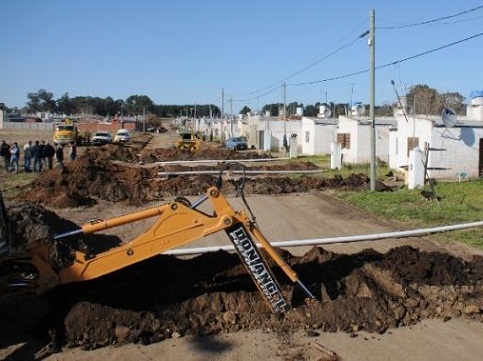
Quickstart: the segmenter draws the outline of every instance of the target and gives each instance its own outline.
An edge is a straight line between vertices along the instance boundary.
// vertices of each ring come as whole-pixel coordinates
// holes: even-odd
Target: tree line
[[[82,96],[70,97],[68,93],[63,94],[60,98],[55,99],[54,94],[44,89],[40,89],[39,91],[27,94],[28,101],[25,106],[21,111],[25,113],[48,112],[52,113],[69,115],[76,114],[94,114],[102,116],[131,115],[154,114],[160,117],[185,116],[195,117],[211,116],[220,116],[221,112],[217,106],[212,104],[200,105],[195,104],[181,105],[156,105],[147,95],[131,95],[126,100],[118,99],[115,100],[111,97],[104,98],[88,96]]]
[[[46,112],[69,115],[76,114],[93,114],[104,116],[153,114],[159,117],[175,117],[179,116],[196,117],[218,117],[222,116],[220,108],[213,104],[157,105],[146,95],[131,95],[125,100],[108,97],[104,98],[88,96],[82,96],[70,97],[68,93],[64,93],[60,98],[55,99],[53,93],[41,88],[38,92],[28,93],[26,106],[20,111],[24,113]],[[407,106],[411,112],[417,114],[438,115],[446,107],[452,108],[459,114],[464,114],[465,110],[464,97],[456,92],[439,93],[436,89],[431,88],[427,85],[415,85],[405,94]],[[293,102],[284,105],[288,116],[295,115],[298,108],[302,108],[304,116],[316,117],[319,112],[320,106],[324,105],[330,109],[333,117],[346,114],[349,110],[349,105],[345,103],[327,103],[319,102],[307,105],[297,102]],[[269,112],[273,116],[283,115],[284,104],[280,103],[265,104],[261,110],[262,113]],[[394,104],[387,104],[375,107],[375,116],[391,116]],[[246,114],[252,110],[247,106],[241,109],[240,114]]]

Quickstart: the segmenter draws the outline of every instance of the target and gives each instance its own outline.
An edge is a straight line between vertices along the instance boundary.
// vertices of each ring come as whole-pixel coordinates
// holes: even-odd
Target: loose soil
[[[216,184],[217,176],[204,175],[188,176],[177,176],[166,179],[158,176],[158,172],[175,172],[191,170],[219,170],[221,167],[172,165],[162,166],[139,166],[148,162],[152,164],[157,161],[172,161],[178,159],[216,159],[228,162],[243,159],[269,158],[269,155],[252,152],[237,152],[219,148],[202,148],[198,154],[180,152],[173,148],[156,150],[149,153],[136,153],[131,148],[107,145],[99,148],[93,147],[87,149],[74,162],[68,162],[64,169],[56,169],[46,172],[24,189],[19,199],[59,208],[86,206],[92,206],[100,199],[110,201],[138,205],[155,200],[162,200],[170,197],[200,195],[211,185]],[[245,179],[244,190],[246,194],[277,194],[296,193],[335,188],[364,189],[368,187],[369,178],[362,174],[352,174],[345,179],[340,176],[329,178],[302,176],[298,178],[278,176],[259,177]],[[309,162],[299,162],[297,163],[249,166],[253,170],[313,170],[319,168]],[[235,178],[224,182],[224,192],[233,193],[239,182]]]
[[[383,253],[368,249],[352,254],[339,254],[315,247],[300,257],[279,249],[284,259],[292,266],[302,281],[316,297],[319,302],[308,302],[300,287],[293,285],[273,262],[268,260],[292,308],[283,315],[272,315],[236,255],[220,251],[186,259],[161,255],[93,281],[60,286],[42,296],[3,304],[0,316],[0,349],[32,339],[45,346],[28,357],[43,358],[60,351],[62,347],[77,347],[87,350],[129,343],[146,345],[168,339],[189,336],[203,336],[257,330],[273,331],[282,339],[289,339],[291,334],[300,331],[315,335],[321,332],[345,332],[355,337],[362,332],[381,334],[398,327],[415,325],[424,320],[461,318],[482,321],[483,299],[483,256],[474,256],[463,259],[440,251],[425,251],[409,246],[401,246]],[[50,239],[56,233],[75,227],[74,223],[57,215],[54,209],[83,206],[87,210],[99,201],[124,202],[131,205],[172,196],[198,195],[217,179],[209,176],[179,177],[161,180],[157,175],[162,166],[145,167],[147,163],[179,157],[169,150],[135,154],[128,148],[107,146],[87,149],[76,161],[69,163],[65,169],[46,172],[22,192],[22,197],[7,202],[13,248],[20,249],[33,240]],[[364,175],[354,175],[346,179],[267,177],[246,180],[245,191],[250,194],[277,194],[339,188],[364,189],[368,181]],[[114,236],[94,235],[68,244],[72,248],[101,245],[96,252],[118,245],[122,241]],[[27,359],[23,353],[12,353],[7,360]],[[210,150],[208,157],[220,159],[224,152]],[[234,191],[238,180],[226,182],[227,191]],[[302,355],[281,355],[282,359],[304,359]],[[323,359],[337,361],[338,355],[328,352]],[[304,169],[314,169],[313,164],[298,165]],[[279,169],[287,169],[293,165],[285,165]],[[120,165],[113,160],[129,163]]]

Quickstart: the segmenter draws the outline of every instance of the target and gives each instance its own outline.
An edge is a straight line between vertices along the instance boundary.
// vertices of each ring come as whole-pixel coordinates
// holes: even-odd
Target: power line
[[[265,90],[270,89],[276,86],[278,88],[282,82],[286,81],[313,67],[318,64],[336,54],[344,49],[349,47],[353,45],[360,39],[365,37],[369,33],[366,31],[351,41],[337,48],[321,58],[313,61],[303,68],[282,79],[278,81],[268,85],[260,89],[249,92],[238,94],[238,96],[249,95],[257,93]],[[255,99],[267,94],[264,94],[251,99]],[[273,91],[273,89],[269,91],[269,93]]]
[[[341,46],[320,59],[318,59],[301,69],[279,81],[271,84],[263,88],[251,92],[239,94],[242,95],[247,95],[254,94],[267,89],[267,91],[257,96],[245,99],[232,99],[236,102],[246,102],[259,99],[279,89],[281,83],[286,81],[313,67],[323,61],[336,54],[344,49],[349,47],[368,34],[368,30],[354,39],[352,41]],[[432,24],[436,22],[450,19],[482,9],[483,5],[454,14],[438,18],[416,23],[407,24],[391,27],[378,27],[378,29],[399,29]],[[453,46],[472,39],[481,36],[483,32],[470,37],[421,53],[399,60],[376,67],[376,69],[381,69],[393,65],[399,64],[406,61],[423,56],[442,49]],[[347,78],[366,73],[370,70],[366,69],[360,71],[314,81],[300,83],[286,84],[292,86],[310,85],[325,82],[333,81]],[[465,20],[454,21],[456,22],[460,22]]]
[[[376,67],[376,69],[381,69],[389,66],[394,65],[426,55],[443,49],[448,48],[453,46],[473,39],[478,37],[483,36],[483,32],[471,36],[442,46],[411,56],[405,58],[400,60],[389,63]]]
[[[255,97],[244,99],[233,99],[234,102],[247,102],[259,99],[267,95],[272,93],[280,88],[280,84],[276,84],[276,86],[272,86],[272,88],[266,92]]]
[[[376,70],[382,69],[391,66],[399,64],[431,53],[471,40],[481,36],[483,36],[483,32],[471,36],[436,48],[435,48],[398,60],[378,66],[376,66]],[[315,81],[299,83],[287,84],[289,86],[295,86],[310,85],[319,83],[332,81],[346,78],[362,74],[369,72],[369,69],[359,71],[350,73],[343,75],[327,78]]]
[[[389,27],[377,27],[377,29],[381,29],[390,30],[406,28],[419,26],[431,24],[439,21],[446,20],[463,15],[476,11],[483,8],[483,5],[467,10],[451,15],[438,18],[421,22],[415,23],[405,24],[397,26]]]

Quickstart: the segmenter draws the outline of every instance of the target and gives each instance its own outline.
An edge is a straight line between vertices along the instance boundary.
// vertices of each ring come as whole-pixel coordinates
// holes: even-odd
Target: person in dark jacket
[[[2,141],[2,143],[0,146],[0,157],[1,155],[4,159],[5,165],[5,169],[7,170],[9,169],[10,159],[10,145],[8,144],[4,141]]]
[[[42,168],[41,159],[41,155],[40,142],[37,140],[33,146],[31,148],[31,154],[34,161],[34,172],[41,172],[41,166]]]
[[[71,161],[75,160],[77,155],[77,147],[76,143],[71,143],[71,147],[69,152],[69,156]]]
[[[47,168],[51,170],[53,167],[53,158],[55,155],[55,148],[49,143],[48,142],[45,146],[44,151],[44,153],[43,153],[46,160],[46,162]]]
[[[58,168],[63,169],[64,167],[64,153],[63,146],[61,145],[57,145],[55,151],[55,155],[57,163]]]
[[[40,143],[40,149],[41,163],[41,167],[46,167],[45,149],[45,142],[43,139]]]

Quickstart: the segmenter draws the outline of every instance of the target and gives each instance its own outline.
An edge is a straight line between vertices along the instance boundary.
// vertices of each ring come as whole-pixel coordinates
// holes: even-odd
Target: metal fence
[[[28,122],[3,122],[1,123],[0,124],[0,129],[27,130],[51,131],[54,131],[55,127],[55,123],[33,122],[32,123]]]

